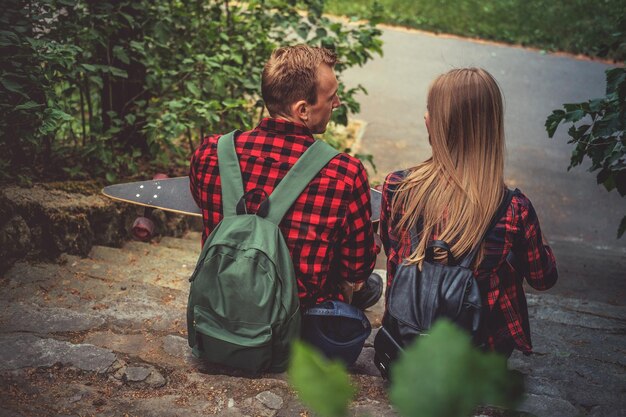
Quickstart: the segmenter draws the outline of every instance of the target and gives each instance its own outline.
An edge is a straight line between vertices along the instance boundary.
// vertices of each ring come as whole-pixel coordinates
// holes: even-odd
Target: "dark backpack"
[[[436,240],[428,243],[421,272],[416,265],[404,262],[399,265],[387,295],[385,311],[381,327],[374,340],[375,353],[374,361],[384,378],[388,378],[390,365],[409,344],[418,336],[427,335],[435,321],[441,317],[445,317],[470,333],[476,344],[480,344],[481,316],[482,305],[479,288],[470,267],[480,247],[480,243],[473,248],[468,255],[457,264],[446,241]],[[511,202],[513,191],[507,189],[506,193],[486,232],[491,230],[505,213]],[[434,248],[440,248],[448,252],[448,265],[434,262]],[[417,237],[415,232],[411,237],[412,246],[411,253],[416,249]]]
[[[261,204],[256,214],[246,214],[246,198],[253,190],[245,194],[234,144],[234,131],[219,138],[217,149],[222,192],[223,218],[206,240],[194,272],[190,279],[191,285],[187,309],[188,341],[194,355],[208,361],[254,372],[281,372],[286,370],[291,341],[299,336],[301,319],[294,266],[288,247],[278,226],[285,214],[313,178],[338,152],[323,142],[317,141],[306,151],[268,197]]]

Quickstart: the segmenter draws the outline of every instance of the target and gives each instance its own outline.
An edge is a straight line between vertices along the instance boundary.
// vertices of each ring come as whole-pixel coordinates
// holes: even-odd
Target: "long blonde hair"
[[[422,266],[427,244],[434,234],[448,243],[455,258],[467,254],[481,239],[500,203],[504,192],[504,136],[502,96],[496,81],[487,71],[479,68],[464,68],[450,71],[436,78],[430,88],[427,101],[429,116],[429,138],[432,148],[432,157],[413,168],[399,185],[392,203],[393,219],[402,213],[396,228],[399,233],[406,233],[420,222],[421,230],[417,247],[407,261]],[[435,250],[435,259],[445,260],[445,251]],[[475,266],[483,259],[482,249],[475,262]]]

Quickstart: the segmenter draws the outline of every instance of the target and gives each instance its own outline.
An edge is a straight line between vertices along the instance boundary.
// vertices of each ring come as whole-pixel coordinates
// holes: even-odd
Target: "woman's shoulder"
[[[513,219],[519,222],[527,227],[536,223],[538,220],[537,214],[530,199],[523,192],[516,188],[514,191],[512,202],[511,204],[514,210],[513,215]]]
[[[532,205],[530,199],[518,188],[512,189],[513,193],[511,204],[519,209],[524,210],[528,210]]]
[[[404,169],[406,170],[401,170],[392,172],[387,175],[384,182],[383,189],[384,192],[394,192],[402,181],[404,180],[410,171],[409,169]]]

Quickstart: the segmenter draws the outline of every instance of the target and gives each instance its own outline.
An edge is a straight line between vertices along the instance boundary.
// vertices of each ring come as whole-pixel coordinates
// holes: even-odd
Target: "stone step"
[[[196,264],[196,255],[187,253],[180,250],[141,243],[135,245],[134,250],[130,253],[124,253],[125,248],[118,249],[96,246],[91,250],[90,258],[76,259],[69,267],[73,273],[79,273],[110,282],[140,282],[183,291],[188,289],[188,280]],[[120,261],[116,262],[116,254],[121,251],[124,255],[120,257]]]
[[[202,248],[201,245],[201,233],[187,233],[184,237],[180,238],[168,237],[164,237],[160,240],[159,245],[175,249],[181,249],[181,250],[199,255]]]
[[[33,415],[75,414],[118,415],[121,409],[136,415],[299,415],[305,411],[288,386],[285,374],[250,377],[238,372],[204,364],[192,357],[186,338],[186,307],[190,276],[199,250],[200,233],[182,238],[164,238],[158,243],[129,242],[121,249],[95,246],[87,258],[65,255],[56,263],[33,263],[19,262],[0,279],[4,290],[0,294],[0,375],[14,382],[18,393],[37,392],[38,403],[31,402],[28,409],[14,404],[14,398],[0,392],[0,402]],[[626,365],[623,353],[626,317],[626,306],[602,301],[566,297],[549,293],[528,293],[528,303],[536,355],[528,357],[514,352],[509,366],[526,374],[528,394],[520,409],[544,417],[546,409],[556,416],[568,416],[583,409],[596,410],[595,415],[613,415],[602,404],[613,404],[612,391],[602,389],[605,383],[620,387]],[[395,416],[386,396],[386,386],[373,364],[373,341],[385,307],[382,300],[366,312],[375,329],[350,373],[359,391],[351,410],[352,415]],[[605,254],[604,262],[611,270],[621,265],[621,252],[612,249],[584,247],[583,251],[599,251]],[[573,259],[571,242],[555,242],[554,248],[561,260]],[[518,415],[510,411],[505,414],[489,409],[487,415]],[[88,376],[94,373],[107,377],[95,380]],[[145,399],[139,402],[132,399],[135,394]],[[561,280],[568,279],[561,268]]]
[[[32,270],[37,274],[27,274],[28,268],[24,268],[21,262],[16,264],[7,274],[2,281],[6,290],[0,294],[0,305],[5,307],[0,312],[0,322],[4,323],[4,330],[19,330],[20,326],[39,333],[77,331],[86,330],[94,321],[112,328],[143,329],[149,326],[159,331],[179,332],[185,330],[185,311],[188,294],[187,286],[184,291],[130,279],[122,274],[117,280],[105,279],[75,271],[85,259],[68,256],[66,265],[47,264],[33,265]],[[103,271],[112,269],[99,264]],[[108,272],[107,278],[111,278],[112,273]]]

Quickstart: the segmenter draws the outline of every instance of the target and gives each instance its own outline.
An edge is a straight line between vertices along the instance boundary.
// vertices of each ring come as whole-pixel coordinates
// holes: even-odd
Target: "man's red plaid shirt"
[[[550,247],[542,243],[542,236],[538,219],[530,200],[517,189],[507,212],[487,235],[484,241],[484,258],[474,273],[481,290],[483,306],[487,306],[484,313],[488,342],[492,349],[512,347],[529,354],[532,350],[527,305],[522,285],[524,276],[530,286],[538,290],[544,290],[554,286],[558,276],[555,259]],[[398,171],[388,175],[384,182],[380,223],[380,234],[387,256],[387,285],[390,285],[398,265],[410,255],[411,241],[408,233],[400,233],[394,229],[400,218],[391,219],[391,205],[396,184],[404,178],[408,171]],[[514,267],[506,259],[511,251],[515,255]]]
[[[376,250],[372,225],[369,186],[365,170],[360,160],[342,153],[330,160],[299,197],[280,223],[280,228],[285,238],[293,259],[301,304],[305,307],[330,299],[343,300],[337,284],[342,280],[357,282],[365,281],[373,270],[376,258]],[[315,140],[306,127],[280,119],[264,118],[256,129],[239,134],[235,140],[245,192],[259,187],[270,194],[298,159]],[[192,157],[189,177],[192,194],[202,210],[204,225],[202,243],[222,219],[221,185],[217,157],[217,141],[220,135],[215,135],[206,138]],[[255,213],[262,199],[262,193],[255,193],[248,201],[248,213]]]

